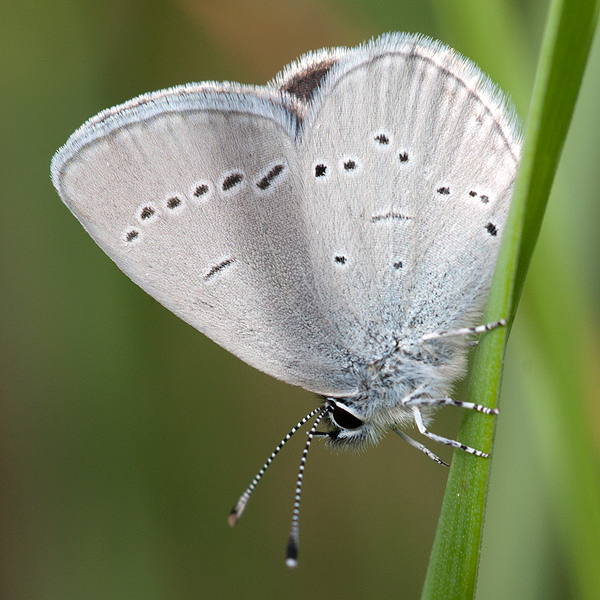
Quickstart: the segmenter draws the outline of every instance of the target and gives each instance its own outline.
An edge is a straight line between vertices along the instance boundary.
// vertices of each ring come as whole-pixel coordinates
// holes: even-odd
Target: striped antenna
[[[228,516],[228,523],[232,528],[236,525],[245,509],[250,497],[256,486],[276,456],[285,444],[292,436],[295,432],[323,408],[320,407],[313,410],[300,421],[296,425],[281,441],[261,468],[250,484],[240,497]]]
[[[309,449],[317,427],[323,417],[329,409],[326,407],[321,409],[313,425],[308,433],[308,438],[302,456],[300,464],[296,487],[292,521],[289,538],[286,550],[286,566],[294,569],[297,565],[297,560],[299,540],[299,513],[303,475]]]

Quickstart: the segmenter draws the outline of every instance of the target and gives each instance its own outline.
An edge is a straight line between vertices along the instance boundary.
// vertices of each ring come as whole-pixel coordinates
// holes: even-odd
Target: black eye
[[[332,411],[331,415],[334,422],[341,428],[351,430],[358,429],[364,425],[363,421],[362,421],[346,410],[337,405],[335,405]]]

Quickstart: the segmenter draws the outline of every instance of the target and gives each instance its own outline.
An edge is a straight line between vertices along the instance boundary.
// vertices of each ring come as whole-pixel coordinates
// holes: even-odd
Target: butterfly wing
[[[324,306],[342,345],[367,362],[388,352],[396,339],[417,339],[423,334],[475,321],[486,297],[494,267],[518,165],[521,143],[514,116],[500,92],[474,65],[445,46],[414,36],[392,35],[357,49],[339,53],[328,63],[316,55],[315,65],[328,65],[327,74],[313,90],[300,144],[306,195],[311,200],[303,204],[310,241],[310,260],[317,275],[317,304]],[[285,89],[298,88],[296,73],[288,72],[278,82]],[[311,74],[310,64],[304,58],[304,69]]]
[[[150,94],[96,116],[75,133],[53,160],[52,177],[60,196],[99,245],[131,279],[176,314],[246,362],[280,379],[323,393],[343,393],[354,389],[343,369],[347,365],[314,301],[312,272],[306,263],[308,238],[302,222],[300,173],[295,138],[298,107],[270,91],[225,84],[202,84]]]

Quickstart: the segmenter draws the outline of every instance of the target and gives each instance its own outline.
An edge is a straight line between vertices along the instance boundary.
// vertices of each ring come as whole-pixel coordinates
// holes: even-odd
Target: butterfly
[[[287,559],[289,567],[297,563],[299,506],[302,476],[311,439],[319,435],[336,447],[363,447],[391,431],[441,464],[443,460],[403,431],[414,424],[425,437],[485,458],[486,453],[428,431],[433,410],[446,404],[495,415],[497,410],[451,399],[452,384],[465,373],[469,337],[505,324],[503,320],[479,326],[503,231],[521,153],[520,126],[514,108],[496,86],[472,63],[447,46],[418,35],[389,34],[355,48],[324,49],[306,54],[263,87],[211,82],[185,85],[143,95],[96,115],[75,132],[52,159],[52,180],[61,198],[93,238],[126,275],[174,313],[244,361],[273,377],[318,394],[321,403],[284,438],[235,506],[229,518],[232,525],[238,521],[256,484],[281,447],[298,428],[314,418],[300,466]]]

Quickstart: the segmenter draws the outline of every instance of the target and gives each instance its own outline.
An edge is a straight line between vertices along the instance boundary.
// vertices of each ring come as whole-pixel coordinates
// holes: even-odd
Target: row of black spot
[[[283,164],[277,164],[263,177],[256,183],[257,187],[263,191],[269,188],[273,180],[277,178],[282,173],[285,168]],[[241,184],[244,178],[244,174],[236,172],[229,175],[224,179],[221,187],[224,192],[226,192]],[[151,205],[147,205],[142,208],[139,214],[141,220],[145,221],[149,220],[156,215],[156,209]],[[183,201],[178,196],[174,196],[166,200],[166,207],[172,211],[182,205]],[[209,193],[209,186],[205,182],[197,186],[193,193],[193,197],[200,198]],[[127,242],[131,242],[138,238],[140,232],[134,229],[132,229],[126,232],[125,238]]]
[[[336,264],[345,265],[347,261],[347,257],[342,255],[338,255],[334,256],[334,261]],[[403,267],[403,265],[402,261],[398,261],[392,264],[395,269],[399,269]]]
[[[263,191],[269,188],[274,180],[285,170],[284,164],[277,164],[263,177],[255,185]],[[244,179],[244,174],[235,171],[224,179],[221,186],[224,193],[231,190],[242,183]],[[149,205],[142,208],[140,214],[141,221],[150,219],[156,214],[156,210],[153,206]],[[208,184],[202,183],[197,186],[193,193],[194,197],[200,198],[210,192]],[[182,201],[177,195],[166,200],[167,208],[173,210],[181,206]],[[315,169],[315,177],[325,177],[328,167],[324,164],[316,164]],[[380,133],[375,136],[373,140],[382,145],[389,145],[390,139],[386,134]],[[350,159],[343,163],[344,169],[351,172],[357,168],[356,160]],[[126,241],[130,242],[135,240],[139,235],[139,231],[132,229],[126,233]],[[373,222],[386,218],[408,218],[401,215],[391,214],[382,217],[374,217]],[[485,227],[491,235],[496,236],[497,228],[491,222]],[[435,190],[442,195],[450,195],[449,187],[443,186]],[[399,161],[403,163],[408,162],[408,152],[399,152]],[[489,203],[489,196],[481,194],[480,198],[483,203]],[[476,191],[472,190],[468,194],[473,197],[478,195]]]
[[[450,195],[450,188],[446,186],[441,186],[436,191],[437,193],[443,195]],[[481,202],[485,204],[489,203],[489,196],[481,193],[480,198]],[[476,197],[478,194],[475,190],[469,190],[469,196]]]
[[[315,178],[324,177],[326,176],[328,165],[320,163],[315,166]],[[343,166],[346,171],[352,171],[356,169],[358,165],[355,160],[349,159],[343,163]],[[408,161],[408,153],[404,151],[404,152],[399,153],[399,161],[403,163]]]
[[[263,177],[255,185],[263,191],[269,188],[272,182],[283,172],[285,168],[283,164],[277,164]],[[234,172],[226,177],[221,184],[222,191],[226,192],[231,190],[243,182],[244,178],[244,174],[239,172]],[[209,186],[205,182],[197,186],[193,193],[193,197],[200,198],[209,193]],[[167,206],[172,209],[181,204],[181,200],[177,198],[173,198],[167,201]]]
[[[263,191],[269,188],[274,180],[284,171],[285,167],[283,164],[277,164],[263,177],[255,185]],[[231,190],[242,183],[244,179],[244,174],[239,172],[234,172],[227,176],[223,181],[221,185],[223,191],[226,192]],[[141,220],[150,220],[156,213],[156,209],[151,206],[146,206],[141,209],[140,216]],[[208,184],[202,183],[197,186],[193,193],[193,197],[200,198],[210,192]],[[168,209],[173,210],[182,205],[182,201],[178,196],[174,196],[166,200],[166,205]],[[315,166],[315,177],[324,177],[328,167],[322,163]],[[351,171],[357,168],[357,162],[351,159],[344,162],[344,170]],[[384,134],[375,135],[375,140],[384,145],[389,144],[389,138]],[[127,241],[134,241],[140,233],[135,230],[131,230],[126,235]],[[399,155],[400,162],[408,162],[408,154],[404,152]]]

